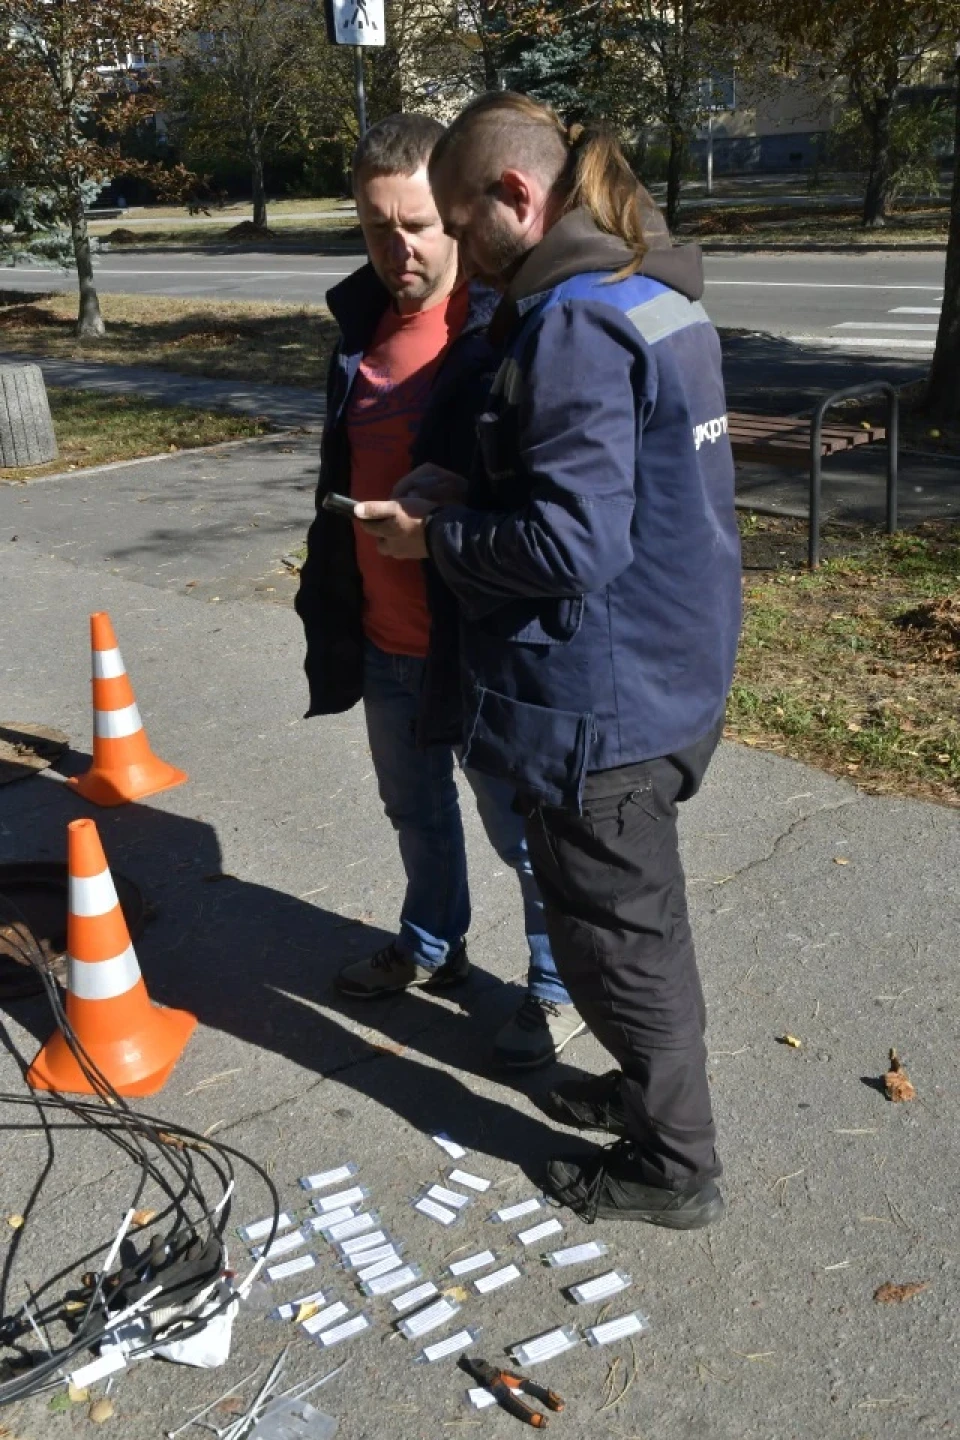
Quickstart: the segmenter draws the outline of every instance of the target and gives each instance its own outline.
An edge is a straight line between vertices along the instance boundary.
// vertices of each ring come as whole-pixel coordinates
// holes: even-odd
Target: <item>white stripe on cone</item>
[[[94,962],[82,961],[68,955],[67,990],[77,998],[85,1000],[104,1000],[116,998],[126,993],[136,985],[141,977],[138,961],[132,943],[123,953],[111,959]]]
[[[125,738],[138,732],[143,727],[137,704],[134,703],[126,707],[110,711],[94,710],[94,737],[99,738],[108,738],[112,739]]]
[[[93,679],[106,679],[120,677],[126,673],[120,650],[116,647],[108,650],[92,650]]]
[[[81,917],[92,917],[107,914],[118,905],[118,897],[109,868],[91,877],[76,877],[71,875],[69,879],[69,913]]]

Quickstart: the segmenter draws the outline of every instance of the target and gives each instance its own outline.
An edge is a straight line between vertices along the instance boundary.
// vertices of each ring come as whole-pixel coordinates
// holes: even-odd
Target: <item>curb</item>
[[[281,430],[258,436],[252,436],[205,446],[193,447],[105,463],[97,466],[81,467],[66,471],[17,480],[0,479],[0,484],[18,488],[56,481],[69,480],[147,464],[199,455],[209,455],[255,444],[269,444],[303,437],[304,433],[320,435],[320,426],[314,430],[299,427],[295,429]]]
[[[679,236],[680,243],[698,243],[704,254],[736,253],[741,254],[785,254],[796,253],[855,254],[873,257],[880,256],[893,256],[903,253],[919,253],[938,254],[946,252],[946,243],[910,242],[887,246],[836,242],[776,242],[766,243],[698,241],[694,236]]]

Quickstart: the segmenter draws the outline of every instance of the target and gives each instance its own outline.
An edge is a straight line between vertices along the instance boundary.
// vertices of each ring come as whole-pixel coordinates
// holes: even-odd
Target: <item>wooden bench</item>
[[[827,396],[817,404],[811,416],[770,416],[733,411],[727,414],[728,431],[735,459],[810,469],[808,561],[811,570],[819,564],[822,475],[822,461],[860,446],[886,440],[888,453],[886,496],[886,528],[889,535],[897,530],[898,445],[899,441],[899,398],[895,387],[886,381],[851,387]],[[825,424],[825,416],[830,408],[846,399],[861,398],[881,393],[887,398],[887,421],[886,426]]]
[[[811,417],[792,417],[770,416],[733,411],[728,413],[728,426],[734,457],[743,461],[759,461],[806,469],[810,461]],[[826,425],[820,428],[820,458],[828,458],[861,445],[883,441],[886,437],[886,427],[876,425],[862,426]]]

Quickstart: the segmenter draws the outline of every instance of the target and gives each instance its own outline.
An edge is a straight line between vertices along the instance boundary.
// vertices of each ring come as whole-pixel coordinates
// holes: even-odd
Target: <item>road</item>
[[[944,253],[872,254],[797,253],[788,255],[718,254],[706,256],[706,305],[718,326],[754,330],[856,353],[920,358],[932,352],[942,295]],[[358,255],[307,256],[254,253],[157,253],[104,255],[97,263],[98,284],[103,291],[229,300],[282,302],[293,305],[322,303],[327,290],[362,263]],[[0,271],[0,289],[70,289],[75,282],[70,274],[22,269]]]

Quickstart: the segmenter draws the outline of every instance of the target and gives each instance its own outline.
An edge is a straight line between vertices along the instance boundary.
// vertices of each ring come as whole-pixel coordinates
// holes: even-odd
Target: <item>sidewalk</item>
[[[48,385],[92,390],[111,395],[137,394],[162,405],[182,405],[241,414],[261,415],[283,428],[307,427],[316,428],[323,424],[324,400],[320,391],[237,380],[222,380],[184,374],[153,367],[103,364],[89,361],[71,361],[0,350],[0,363],[34,363],[40,366]]]
[[[67,820],[94,813],[111,862],[138,883],[157,914],[136,945],[154,999],[194,1009],[202,1024],[152,1111],[246,1148],[270,1169],[286,1207],[303,1205],[298,1176],[353,1160],[384,1219],[428,1278],[449,1287],[449,1259],[491,1246],[523,1264],[523,1279],[485,1300],[467,1290],[455,1323],[483,1327],[474,1351],[497,1360],[509,1345],[554,1325],[594,1323],[598,1307],[573,1307],[557,1276],[487,1211],[534,1194],[544,1159],[594,1142],[559,1130],[538,1110],[536,1100],[574,1068],[604,1071],[609,1060],[589,1037],[573,1043],[560,1066],[512,1084],[488,1064],[489,1036],[518,1000],[526,963],[516,886],[483,841],[471,802],[465,803],[474,908],[471,983],[448,998],[419,994],[364,1008],[340,1001],[332,982],[340,965],[385,943],[395,925],[403,883],[393,832],[381,812],[359,712],[306,722],[300,622],[290,609],[231,600],[187,579],[241,573],[266,529],[270,546],[310,512],[307,440],[274,470],[254,445],[209,468],[144,466],[108,486],[83,475],[2,495],[0,579],[9,616],[3,647],[4,719],[43,722],[66,730],[76,750],[63,768],[81,768],[90,738],[88,613],[110,611],[154,749],[189,772],[189,784],[137,805],[93,812],[58,784],[39,778],[0,788],[0,860],[62,857]],[[620,1266],[634,1279],[609,1316],[638,1308],[651,1317],[651,1334],[630,1345],[576,1349],[535,1372],[569,1401],[556,1426],[559,1440],[656,1435],[659,1440],[910,1440],[948,1430],[957,1413],[957,1217],[954,1143],[960,1117],[960,1066],[956,1042],[959,813],[928,804],[869,798],[822,773],[757,751],[727,744],[683,819],[684,856],[710,1014],[709,1065],[726,1172],[729,1218],[714,1230],[685,1236],[634,1225],[586,1225],[563,1212],[559,1244],[605,1240],[610,1254],[572,1280]],[[425,1440],[471,1422],[454,1363],[414,1365],[419,1346],[393,1335],[383,1300],[369,1303],[375,1329],[327,1357],[300,1332],[242,1309],[228,1366],[214,1374],[148,1360],[118,1378],[111,1395],[123,1440],[153,1440],[293,1341],[285,1384],[350,1363],[314,1402],[339,1420],[338,1440]],[[52,1271],[51,1255],[74,1257],[113,1235],[133,1190],[132,1173],[98,1137],[57,1135],[53,1175],[27,1225],[6,1301],[14,1311]],[[446,1163],[429,1136],[445,1129],[471,1150],[465,1166],[495,1182],[450,1232],[412,1211],[409,1201]],[[0,1138],[4,1215],[22,1212],[47,1153],[39,1137]],[[872,1087],[895,1045],[920,1092],[916,1104],[892,1106]],[[40,1002],[19,1002],[3,1020],[28,1058],[50,1025]],[[2,1416],[18,1436],[52,1434],[45,1397]],[[322,1245],[317,1282],[355,1309],[364,1303]],[[885,1282],[926,1281],[930,1287],[903,1306],[874,1304],[873,1292]],[[243,1178],[230,1224],[258,1219],[269,1207]],[[473,1422],[494,1440],[511,1440],[518,1422],[489,1414]],[[0,1051],[0,1092],[21,1090],[14,1058]],[[621,1403],[608,1409],[610,1365],[619,1358],[614,1392],[633,1377]],[[267,1305],[304,1293],[302,1279],[276,1287]],[[56,1422],[72,1435],[86,1408]],[[776,1042],[786,1031],[802,1038],[799,1051]],[[0,1121],[23,1118],[0,1101]]]

